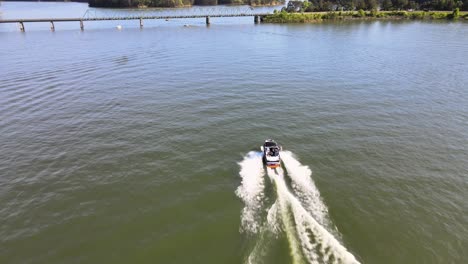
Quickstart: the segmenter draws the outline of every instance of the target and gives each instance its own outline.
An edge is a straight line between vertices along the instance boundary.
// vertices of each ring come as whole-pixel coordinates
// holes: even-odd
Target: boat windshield
[[[279,149],[277,148],[270,148],[270,151],[269,155],[272,156],[279,156]]]

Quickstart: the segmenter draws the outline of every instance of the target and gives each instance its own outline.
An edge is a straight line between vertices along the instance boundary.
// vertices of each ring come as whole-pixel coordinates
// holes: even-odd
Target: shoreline
[[[464,11],[456,13],[456,11],[451,12],[449,11],[432,11],[428,12],[424,11],[366,11],[361,10],[357,11],[310,12],[296,13],[279,12],[263,17],[263,23],[316,23],[327,20],[435,20],[468,21],[468,11]]]

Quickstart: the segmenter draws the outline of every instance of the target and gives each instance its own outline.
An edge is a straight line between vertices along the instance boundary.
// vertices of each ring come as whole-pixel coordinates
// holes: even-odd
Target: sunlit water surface
[[[464,263],[468,257],[468,47],[468,24],[445,22],[385,21],[291,25],[253,24],[253,18],[218,18],[207,28],[203,19],[168,21],[145,21],[145,29],[139,30],[137,21],[88,22],[81,33],[78,23],[56,23],[56,32],[50,32],[48,24],[26,24],[26,33],[20,33],[15,24],[0,24],[0,263],[243,263],[250,252],[253,237],[240,231],[240,214],[244,204],[234,193],[240,182],[238,163],[249,150],[257,149],[265,138],[273,137],[313,170],[313,178],[343,245],[362,263]],[[2,19],[19,17],[80,16],[88,9],[84,3],[3,3],[0,7]],[[286,238],[279,235],[277,245],[265,258],[265,263],[287,263],[291,261]],[[123,24],[123,30],[115,30],[117,23]]]

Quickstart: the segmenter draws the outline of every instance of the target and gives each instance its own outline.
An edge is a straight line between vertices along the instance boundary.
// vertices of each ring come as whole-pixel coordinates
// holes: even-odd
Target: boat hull
[[[263,153],[263,161],[266,167],[274,169],[280,167],[280,154],[281,146],[277,145],[277,143],[270,139],[267,139],[264,144],[261,148],[261,149]]]
[[[280,163],[274,164],[269,164],[267,163],[266,165],[267,167],[272,169],[279,168],[280,167]]]

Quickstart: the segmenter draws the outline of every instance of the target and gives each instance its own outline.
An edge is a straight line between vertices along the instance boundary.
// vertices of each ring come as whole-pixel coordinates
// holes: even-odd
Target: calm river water
[[[176,21],[145,21],[145,29],[139,30],[137,21],[88,22],[81,33],[78,23],[56,23],[56,32],[50,32],[48,24],[26,24],[26,33],[20,33],[16,25],[0,24],[0,263],[249,263],[333,263],[340,258],[345,262],[378,263],[467,263],[468,250],[468,24],[447,22],[385,21],[291,25],[253,24],[253,18],[213,19],[210,27],[204,26],[204,19]],[[25,3],[3,2],[0,8],[0,18],[83,16],[87,4],[67,3]],[[250,153],[271,136],[284,147],[284,168],[273,174],[263,169],[257,153]],[[123,24],[123,30],[115,30],[117,23]]]

